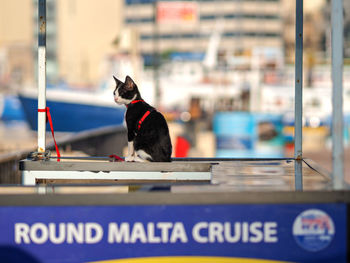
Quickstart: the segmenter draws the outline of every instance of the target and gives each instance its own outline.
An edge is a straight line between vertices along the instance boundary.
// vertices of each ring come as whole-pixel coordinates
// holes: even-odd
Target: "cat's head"
[[[113,77],[116,83],[116,85],[115,89],[113,93],[114,95],[114,99],[117,104],[124,104],[126,105],[130,103],[134,100],[140,98],[140,95],[137,86],[133,80],[128,76],[127,75],[124,82],[123,82],[118,79],[114,76]]]

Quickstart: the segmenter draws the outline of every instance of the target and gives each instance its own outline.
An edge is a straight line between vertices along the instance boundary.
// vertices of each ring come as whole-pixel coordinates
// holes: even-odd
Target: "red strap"
[[[50,112],[50,108],[48,107],[44,108],[46,109],[38,109],[38,112],[46,112],[47,117],[47,121],[48,121],[50,125],[51,131],[55,146],[57,155],[57,160],[59,163],[60,159],[60,153],[55,139],[53,126],[52,119]]]
[[[140,130],[141,126],[142,123],[145,119],[150,113],[150,111],[146,111],[146,112],[139,121],[138,124],[138,130]]]
[[[135,100],[130,103],[133,104],[140,102],[143,102],[143,100]]]
[[[130,104],[134,104],[139,102],[143,102],[143,100],[134,100],[130,102]],[[126,107],[128,107],[128,104],[126,104]]]

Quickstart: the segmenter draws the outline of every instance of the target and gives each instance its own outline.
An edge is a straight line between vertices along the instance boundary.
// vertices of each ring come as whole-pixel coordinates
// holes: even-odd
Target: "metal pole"
[[[303,100],[302,96],[303,82],[303,0],[296,0],[296,20],[295,43],[295,122],[294,126],[295,130],[294,135],[295,140],[294,145],[295,149],[294,153],[295,163],[295,190],[302,190],[302,132],[302,114]]]
[[[41,153],[45,152],[46,138],[45,136],[46,132],[46,112],[42,110],[47,109],[46,108],[46,0],[39,0],[38,10],[39,22],[38,47],[38,108],[42,111],[38,111],[38,152]]]
[[[343,99],[342,101],[343,86],[342,82],[343,74],[343,0],[331,0],[332,10],[331,15],[332,35],[331,39],[332,65],[332,105],[332,150],[333,168],[332,177],[334,189],[338,190],[343,188],[344,184],[344,156],[343,133]]]

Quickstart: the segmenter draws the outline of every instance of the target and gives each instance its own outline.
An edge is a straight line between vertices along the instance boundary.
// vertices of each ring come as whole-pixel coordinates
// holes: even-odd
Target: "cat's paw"
[[[126,158],[125,156],[125,161],[128,162],[133,162],[135,158],[134,156],[127,156]]]

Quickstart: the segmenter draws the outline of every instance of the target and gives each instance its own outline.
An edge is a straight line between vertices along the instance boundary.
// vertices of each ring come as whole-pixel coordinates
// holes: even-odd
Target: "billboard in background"
[[[171,1],[166,2],[160,1],[162,2],[157,2],[157,24],[165,24],[188,25],[193,25],[197,23],[199,19],[198,16],[198,6],[196,2],[187,2],[181,1],[169,2]]]

